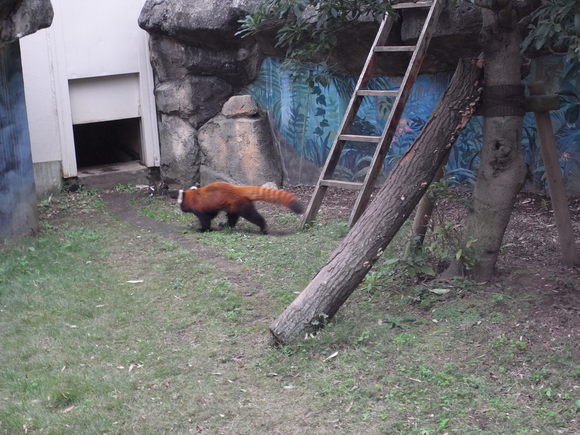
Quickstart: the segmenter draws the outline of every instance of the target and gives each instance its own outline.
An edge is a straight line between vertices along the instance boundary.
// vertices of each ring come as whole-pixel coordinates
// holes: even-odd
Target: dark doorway
[[[132,118],[112,121],[78,124],[73,126],[77,168],[81,168],[125,162],[141,160],[141,149],[140,118]]]

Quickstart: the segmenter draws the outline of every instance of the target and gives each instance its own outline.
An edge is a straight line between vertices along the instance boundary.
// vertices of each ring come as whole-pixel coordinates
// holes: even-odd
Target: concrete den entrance
[[[140,117],[109,121],[73,125],[75,152],[79,181],[83,184],[93,187],[101,188],[110,187],[120,184],[135,183],[147,183],[148,170],[141,163],[142,157],[141,128]]]

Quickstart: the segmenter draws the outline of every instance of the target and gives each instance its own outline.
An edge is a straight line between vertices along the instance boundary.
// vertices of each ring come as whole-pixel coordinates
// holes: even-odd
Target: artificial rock
[[[218,119],[222,126],[232,121],[218,114],[224,102],[231,96],[237,94],[257,77],[262,59],[266,56],[283,56],[274,44],[275,29],[260,33],[255,37],[241,38],[235,35],[239,28],[239,21],[255,9],[261,0],[146,0],[138,21],[140,26],[151,34],[151,60],[154,71],[158,111],[162,114],[177,117],[190,125],[192,132],[200,131],[200,136],[214,129]],[[457,8],[444,11],[424,63],[423,71],[432,72],[453,70],[458,59],[467,55],[476,55],[479,51],[477,39],[481,21],[480,9],[462,3]],[[366,47],[371,45],[377,30],[376,22],[362,20],[359,24],[337,36],[339,44],[331,60],[338,71],[358,76],[367,56]],[[423,19],[418,12],[404,11],[400,22],[391,34],[392,43],[410,44],[418,37]],[[378,63],[378,75],[403,75],[407,64],[406,55],[398,55]],[[220,173],[225,177],[231,177],[223,167],[208,167],[218,160],[207,159],[198,166],[197,174],[211,174],[206,178],[214,178]],[[182,139],[167,132],[161,136],[162,153],[181,147]],[[236,152],[242,152],[241,148],[231,147],[229,156],[234,160],[242,160]],[[248,131],[257,121],[242,117]],[[223,133],[228,140],[237,141],[236,136]],[[279,160],[270,166],[280,166]],[[456,49],[448,49],[451,42]],[[208,142],[200,138],[200,145]],[[279,159],[278,153],[270,157]],[[267,116],[262,113],[259,118]],[[269,125],[267,121],[260,124]]]
[[[50,0],[0,0],[0,43],[8,43],[27,35],[35,32],[40,29],[48,27],[51,25],[53,17],[53,9]]]
[[[282,181],[282,172],[279,152],[275,149],[272,134],[267,116],[262,112],[254,112],[243,109],[238,111],[236,117],[229,117],[221,113],[216,116],[200,128],[198,138],[202,156],[201,185],[217,180],[253,185],[261,185],[267,182],[273,182],[280,185]],[[249,100],[245,98],[234,97],[235,102],[229,102],[223,107],[251,107],[256,103],[248,96]],[[239,105],[244,99],[246,104]]]

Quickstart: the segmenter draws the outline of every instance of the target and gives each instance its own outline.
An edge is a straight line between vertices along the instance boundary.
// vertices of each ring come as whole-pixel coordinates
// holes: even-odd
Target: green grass
[[[435,294],[406,276],[388,260],[400,252],[400,246],[385,254],[373,277],[364,283],[319,335],[278,349],[270,346],[267,327],[326,260],[347,229],[343,222],[329,221],[299,231],[295,216],[284,214],[267,216],[274,235],[260,236],[250,224],[242,224],[239,230],[198,234],[190,226],[191,216],[173,214],[173,206],[160,198],[137,198],[132,202],[143,214],[161,221],[175,223],[180,238],[170,240],[117,220],[95,193],[83,192],[53,198],[42,207],[44,229],[38,237],[23,240],[3,249],[0,259],[0,433],[98,434],[217,433],[335,433],[466,434],[573,433],[578,419],[578,381],[580,374],[573,341],[564,334],[552,337],[547,352],[543,344],[533,340],[533,314],[538,295],[515,297],[509,288],[494,288],[492,293],[468,281],[451,286],[447,294]],[[215,251],[221,260],[211,262],[201,253]]]

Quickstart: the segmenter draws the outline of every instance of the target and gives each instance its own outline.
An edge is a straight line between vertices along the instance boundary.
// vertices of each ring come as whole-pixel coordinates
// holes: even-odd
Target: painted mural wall
[[[37,227],[35,186],[24,94],[19,41],[0,46],[0,244],[7,240],[34,232]]]
[[[286,68],[281,61],[269,58],[263,62],[258,79],[245,89],[270,114],[283,158],[288,184],[311,184],[315,182],[324,163],[356,83],[356,78],[338,74],[325,75],[322,80],[312,81],[313,73],[319,71],[316,66],[305,66],[298,71]],[[548,84],[551,92],[562,92],[564,104],[560,110],[551,114],[560,156],[560,162],[566,185],[571,192],[580,194],[580,68],[564,65],[558,58],[548,58],[543,61],[543,70],[551,72],[552,82]],[[451,73],[420,75],[414,86],[382,170],[383,177],[395,165],[415,139],[443,94],[451,77]],[[453,147],[447,167],[446,176],[460,183],[470,183],[475,180],[483,134],[483,119],[476,116],[467,126]],[[380,97],[364,98],[349,134],[380,135],[394,99]],[[374,151],[375,144],[346,143],[334,178],[349,181],[359,181],[363,179]],[[546,188],[543,168],[533,115],[529,113],[525,117],[522,137],[526,160],[529,166],[533,187]],[[373,80],[369,89],[398,89],[401,77],[380,77]]]

